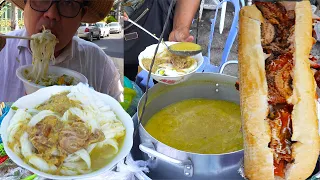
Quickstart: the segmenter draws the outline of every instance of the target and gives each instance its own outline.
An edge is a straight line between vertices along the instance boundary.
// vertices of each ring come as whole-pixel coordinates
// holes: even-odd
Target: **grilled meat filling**
[[[294,24],[295,17],[293,12],[293,16],[291,11],[287,12],[285,8],[281,3],[263,2],[255,2],[255,4],[260,11],[262,12],[263,16],[266,20],[263,24],[262,27],[262,39],[263,37],[262,45],[265,46],[264,48],[264,52],[268,54],[273,53],[277,56],[282,54],[285,53],[290,46],[290,41],[288,41],[289,37],[293,34],[292,28]],[[270,36],[271,31],[266,28],[268,23],[269,23],[274,26],[275,30],[274,40],[268,44],[265,44],[265,39],[266,35],[264,35],[269,33]]]
[[[262,40],[262,45],[267,45],[269,44],[274,40],[275,36],[275,28],[272,24],[267,21],[265,21],[262,25],[262,29],[261,33],[262,32],[261,36]]]
[[[270,112],[268,118],[268,122],[271,128],[271,141],[269,145],[270,149],[271,147],[273,151],[274,166],[275,166],[274,172],[276,176],[284,177],[284,172],[285,166],[287,163],[291,163],[293,161],[292,157],[291,148],[292,143],[290,140],[292,135],[292,131],[291,114],[293,107],[292,105],[284,104],[286,105],[281,105],[277,105],[272,107],[270,107]]]
[[[295,13],[291,11],[287,12],[285,8],[281,3],[263,2],[256,2],[255,4],[260,11],[265,19],[265,21],[261,27],[262,46],[265,53],[270,54],[265,63],[267,84],[268,84],[268,92],[269,114],[267,120],[271,130],[271,140],[268,147],[272,149],[274,162],[274,175],[284,178],[285,174],[284,171],[287,164],[293,162],[291,151],[291,147],[292,143],[291,139],[292,133],[292,127],[291,114],[293,107],[293,105],[288,104],[286,100],[292,95],[292,87],[293,49],[292,38],[294,34]],[[267,39],[266,37],[270,37],[273,35],[274,38]],[[271,25],[274,29],[274,36],[273,34]]]
[[[293,66],[292,54],[290,53],[285,53],[287,54],[280,55],[278,59],[274,60],[273,60],[268,64],[266,66],[266,72],[268,88],[268,92],[269,104],[273,104],[286,103],[286,99],[290,97],[292,94],[292,78],[291,73]]]

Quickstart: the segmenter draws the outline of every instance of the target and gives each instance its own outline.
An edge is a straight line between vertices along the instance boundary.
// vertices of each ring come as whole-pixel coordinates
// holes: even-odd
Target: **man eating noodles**
[[[55,62],[50,62],[50,65],[58,66],[74,70],[82,74],[87,77],[90,86],[97,91],[108,94],[118,100],[122,97],[123,88],[121,84],[119,73],[110,57],[105,54],[103,50],[96,45],[74,36],[81,22],[88,23],[93,23],[101,20],[106,17],[113,5],[113,0],[97,0],[93,1],[83,0],[12,0],[13,3],[24,10],[24,20],[25,28],[10,32],[6,35],[17,36],[25,36],[29,37],[34,34],[42,32],[43,28],[48,29],[56,36],[59,42],[55,48]],[[26,93],[23,84],[16,76],[16,69],[24,65],[32,64],[32,53],[30,49],[30,41],[23,39],[6,39],[6,43],[3,39],[0,39],[0,48],[0,101],[9,102],[15,101]]]

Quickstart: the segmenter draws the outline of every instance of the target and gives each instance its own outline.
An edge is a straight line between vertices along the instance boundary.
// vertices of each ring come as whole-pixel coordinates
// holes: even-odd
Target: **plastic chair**
[[[227,59],[238,32],[238,21],[239,17],[240,5],[239,0],[223,0],[217,5],[217,9],[215,13],[215,17],[211,20],[211,27],[208,45],[208,49],[207,56],[204,56],[204,62],[201,68],[199,68],[197,72],[216,72],[223,73],[219,71],[225,68],[223,67],[229,64],[234,64],[238,62],[237,60],[227,61]],[[218,13],[218,10],[221,6],[223,2],[230,2],[234,5],[234,9],[235,9],[233,21],[231,27],[223,52],[220,64],[217,66],[213,65],[210,61],[211,51],[211,46],[212,44],[216,21]]]
[[[148,76],[148,72],[144,70],[142,70],[137,76],[135,82],[141,89],[144,93],[146,90],[146,88]],[[150,88],[154,86],[153,78],[151,76],[149,82],[148,87]]]

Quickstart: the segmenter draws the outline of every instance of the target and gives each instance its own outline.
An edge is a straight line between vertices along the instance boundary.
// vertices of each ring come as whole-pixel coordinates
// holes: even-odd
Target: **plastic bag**
[[[147,168],[148,162],[146,161],[138,160],[140,161],[135,161],[132,159],[130,153],[126,158],[126,159],[121,160],[113,170],[107,171],[99,175],[92,178],[78,179],[81,180],[134,180],[138,179],[141,180],[152,180],[143,173],[145,172],[149,172],[149,169]],[[33,180],[46,180],[44,179],[39,177],[35,179]]]
[[[141,97],[142,97],[143,93],[139,86],[138,85],[131,81],[126,77],[124,77],[124,102],[121,102],[122,107],[125,109],[130,116],[132,116],[136,113],[138,104]]]
[[[9,161],[6,166],[3,166],[0,170],[0,174],[1,180],[12,180],[23,179],[29,177],[33,173],[21,167],[19,167],[13,163],[11,162],[9,165]]]

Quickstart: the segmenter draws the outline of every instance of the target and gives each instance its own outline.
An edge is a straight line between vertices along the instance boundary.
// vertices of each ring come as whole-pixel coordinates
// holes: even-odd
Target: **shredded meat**
[[[195,59],[189,59],[183,60],[175,58],[171,58],[170,61],[173,65],[174,66],[178,68],[179,69],[184,69],[189,67],[193,64],[194,60]]]
[[[269,64],[273,63],[273,60],[275,60],[277,56],[276,54],[275,56],[275,54],[271,52],[272,53],[268,54],[270,56],[266,57],[265,64],[266,68]]]
[[[267,43],[262,43],[264,51],[265,52],[269,54],[272,53],[279,54],[277,55],[282,54],[289,49],[290,43],[288,39],[292,34],[291,28],[293,27],[295,18],[291,11],[287,12],[285,8],[281,3],[259,2],[255,2],[255,4],[269,23],[273,25],[275,29],[275,36],[273,37],[276,37],[272,43],[271,42]],[[266,29],[263,24],[262,29],[262,34],[268,34],[268,29]]]
[[[290,10],[286,13],[288,14],[288,18],[291,20],[294,20],[295,18],[295,11],[294,10]]]
[[[71,154],[85,147],[90,144],[104,140],[104,135],[102,131],[101,130],[97,130],[92,134],[90,134],[88,127],[81,121],[71,122],[70,126],[66,127],[60,132],[59,139],[59,144],[62,149]]]
[[[282,106],[284,105],[278,105],[275,109],[274,107],[274,112],[271,112],[269,116],[269,123],[272,130],[272,137],[278,137],[276,138],[272,138],[270,145],[275,150],[276,154],[275,153],[277,164],[281,159],[285,159],[287,161],[291,161],[291,156],[288,156],[292,153],[291,152],[290,148],[291,144],[290,140],[292,133],[291,116],[292,106],[288,105]]]
[[[48,116],[43,120],[35,125],[35,126],[28,129],[28,132],[30,139],[31,142],[35,148],[40,153],[45,153],[49,150],[55,147],[58,138],[57,133],[61,129],[62,125],[62,123],[54,116]]]
[[[295,38],[294,33],[294,26],[292,26],[289,31],[289,36],[287,41],[291,44],[290,45],[288,48],[288,51],[293,51],[294,49],[294,36]]]
[[[70,100],[67,96],[67,94],[70,92],[63,92],[52,96],[49,100],[37,107],[37,110],[50,110],[56,112],[62,116],[66,110],[67,111],[70,107],[77,107],[81,109],[81,107],[79,106],[77,101]]]
[[[75,122],[70,125],[70,126],[65,128],[60,132],[59,139],[59,144],[62,149],[71,154],[85,147],[86,145],[86,141],[89,137],[89,130],[83,122]]]
[[[262,22],[261,29],[262,46],[263,45],[267,45],[271,43],[274,39],[275,35],[275,29],[273,25],[266,20],[263,24]]]
[[[263,47],[265,53],[270,54],[276,55],[274,56],[276,57],[281,54],[283,54],[287,51],[280,47],[281,44],[272,42],[272,43]]]
[[[87,141],[87,144],[92,144],[97,142],[101,142],[101,141],[105,140],[105,137],[102,131],[100,130],[96,130],[95,132],[90,135]]]
[[[285,8],[279,3],[260,2],[255,2],[255,4],[260,11],[262,12],[263,16],[267,19],[273,24],[279,24],[279,23],[284,21],[288,19],[285,12],[286,12]]]
[[[29,137],[31,142],[41,157],[57,166],[59,166],[63,161],[66,156],[66,153],[57,149],[58,133],[62,128],[62,122],[59,120],[54,116],[48,116],[40,122],[38,123],[33,127],[29,127],[27,131],[28,131]]]
[[[282,177],[284,176],[284,166],[286,163],[290,163],[293,161],[291,149],[292,142],[291,141],[292,131],[291,114],[293,107],[292,105],[278,105],[272,107],[270,112],[268,121],[271,128],[271,141],[269,145],[270,149],[271,147],[273,151],[274,162],[275,168],[275,175]]]
[[[292,65],[293,67],[292,63],[287,63],[280,71],[279,70],[275,76],[275,84],[277,89],[282,97],[285,97],[287,100],[292,94],[292,88],[291,86],[292,82],[292,78],[290,72],[291,74]]]
[[[292,52],[294,49],[294,34],[295,12],[291,9],[287,11],[284,5],[278,2],[275,3],[271,2],[255,2],[255,4],[266,20],[261,27],[262,45],[264,53],[271,55],[265,60],[266,76],[268,87],[269,112],[268,119],[269,125],[271,129],[271,140],[269,146],[272,149],[274,158],[274,174],[277,176],[284,177],[284,170],[287,163],[292,163],[291,146],[292,143],[291,138],[292,134],[291,117],[292,105],[287,104],[286,100],[291,96],[293,91],[292,86],[292,80],[293,58]],[[265,37],[269,34],[269,39]],[[272,39],[271,37],[273,32],[274,34]]]
[[[292,54],[288,53],[287,54],[281,55],[277,60],[273,60],[271,63],[266,66],[266,71],[268,87],[268,91],[269,103],[272,104],[282,103],[286,103],[286,99],[292,95],[292,86],[291,88],[292,81],[291,72],[293,67]]]
[[[68,137],[64,137],[60,139],[59,144],[63,150],[64,150],[68,153],[71,154],[83,148],[84,146],[85,148],[85,140],[83,139],[81,139],[76,136],[70,136]]]

